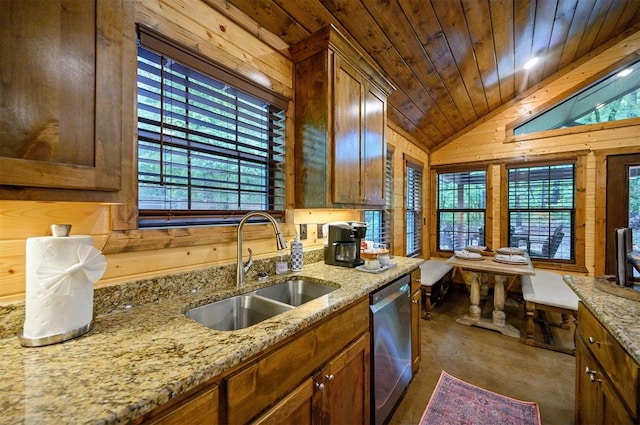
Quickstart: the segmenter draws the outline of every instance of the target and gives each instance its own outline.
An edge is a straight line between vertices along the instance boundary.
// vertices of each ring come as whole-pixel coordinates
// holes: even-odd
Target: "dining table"
[[[522,252],[515,256],[514,263],[508,261],[511,255],[489,254],[484,254],[479,257],[463,256],[454,255],[447,260],[447,264],[460,269],[467,273],[461,273],[466,283],[470,288],[470,302],[469,313],[456,319],[457,323],[489,329],[500,332],[505,335],[520,338],[520,330],[506,322],[506,315],[504,311],[505,297],[505,285],[508,279],[515,280],[516,277],[524,275],[535,275],[535,271],[527,252]],[[483,274],[494,276],[495,282],[494,287],[493,310],[491,320],[482,317],[480,305],[481,278]],[[527,262],[515,263],[515,259],[525,258]]]

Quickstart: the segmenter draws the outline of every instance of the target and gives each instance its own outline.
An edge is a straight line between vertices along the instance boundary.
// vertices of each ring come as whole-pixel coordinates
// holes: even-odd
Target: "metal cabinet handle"
[[[588,337],[588,340],[590,344],[594,344],[595,342],[599,347],[601,344],[601,342],[597,340],[596,341],[593,337],[589,336],[591,337]]]
[[[315,387],[320,391],[323,391],[325,387],[324,383],[320,382],[322,383],[315,383]]]
[[[411,303],[414,304],[418,304],[418,301],[416,300],[412,300]]]
[[[589,378],[591,382],[602,382],[601,378],[598,378],[596,377],[598,373],[596,370],[591,369],[587,366],[586,368],[585,366],[585,373],[589,375]]]
[[[336,377],[332,374],[327,375],[325,376],[328,381],[331,381]]]

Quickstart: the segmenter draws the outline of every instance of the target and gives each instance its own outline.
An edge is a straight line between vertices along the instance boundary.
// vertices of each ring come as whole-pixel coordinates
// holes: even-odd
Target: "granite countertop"
[[[640,364],[640,302],[607,293],[597,288],[594,283],[594,278],[589,277],[565,276],[565,282],[576,292],[578,296],[603,324],[606,329],[614,336],[638,364]]]
[[[271,277],[268,284],[249,281],[245,288],[209,289],[148,303],[97,317],[92,330],[81,337],[58,344],[36,348],[23,348],[17,337],[0,340],[0,407],[3,423],[24,423],[28,424],[93,423],[109,424],[126,423],[192,388],[217,376],[268,347],[308,327],[317,321],[365,296],[381,286],[419,267],[424,260],[396,257],[392,260],[398,267],[377,274],[326,265],[322,262],[305,265],[303,272]],[[301,276],[327,281],[339,287],[336,291],[248,328],[229,332],[211,330],[186,317],[184,313],[188,308],[252,290],[293,276]]]

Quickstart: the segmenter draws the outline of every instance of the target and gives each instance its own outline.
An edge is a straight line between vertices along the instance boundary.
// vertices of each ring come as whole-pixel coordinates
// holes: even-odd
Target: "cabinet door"
[[[384,185],[385,181],[386,157],[386,98],[383,93],[367,82],[366,87],[364,111],[362,156],[361,169],[361,187],[363,202],[368,205],[384,205]]]
[[[602,418],[601,387],[601,382],[597,381],[595,377],[592,379],[590,374],[585,370],[597,370],[597,363],[584,346],[579,338],[576,343],[576,424],[587,424],[594,421],[600,423],[600,418]]]
[[[411,306],[412,346],[412,371],[414,375],[418,372],[420,364],[421,358],[420,324],[421,318],[421,291],[419,290],[412,294],[411,300],[412,304]]]
[[[576,424],[590,424],[594,423],[610,425],[633,424],[633,419],[627,411],[622,401],[615,392],[607,375],[602,373],[602,368],[585,346],[582,339],[578,338],[576,345],[576,366],[577,370],[576,381]]]
[[[370,338],[368,332],[358,339],[340,354],[330,361],[323,370],[324,387],[322,404],[323,408],[323,423],[334,424],[370,424]]]
[[[0,91],[0,183],[0,198],[8,199],[58,200],[54,198],[23,192],[28,188],[80,189],[117,192],[121,187],[123,126],[132,129],[133,124],[123,124],[123,91],[127,91],[123,84],[123,39],[125,33],[133,32],[133,23],[127,22],[130,5],[122,1],[54,0],[0,1],[0,30],[2,42],[0,46],[0,71],[3,81]],[[93,199],[82,191],[76,191],[71,200],[114,200],[109,194]]]
[[[333,117],[334,121],[333,130],[334,134],[333,141],[334,145],[333,154],[333,202],[346,204],[361,203],[360,192],[361,125],[363,114],[363,96],[364,90],[362,76],[336,54],[335,59],[334,110]]]

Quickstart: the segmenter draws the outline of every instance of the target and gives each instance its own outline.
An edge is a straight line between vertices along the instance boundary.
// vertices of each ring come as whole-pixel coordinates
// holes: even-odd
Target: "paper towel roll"
[[[59,335],[64,335],[81,328],[87,329],[93,318],[93,285],[103,274],[106,269],[106,262],[101,252],[93,247],[92,236],[70,236],[68,237],[42,237],[28,238],[26,242],[26,292],[25,321],[23,331],[23,340],[36,340]],[[52,342],[59,342],[68,338],[64,338]]]

